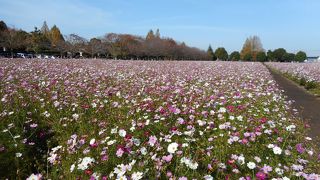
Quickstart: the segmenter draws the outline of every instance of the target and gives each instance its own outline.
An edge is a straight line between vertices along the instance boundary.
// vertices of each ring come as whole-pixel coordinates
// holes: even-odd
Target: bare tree
[[[65,36],[65,37],[67,44],[67,48],[70,53],[72,58],[76,53],[85,52],[87,43],[88,41],[84,38],[78,35],[74,34],[69,34],[71,35]]]

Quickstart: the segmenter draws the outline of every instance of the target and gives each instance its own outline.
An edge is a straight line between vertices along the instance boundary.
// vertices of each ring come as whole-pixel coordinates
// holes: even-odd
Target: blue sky
[[[248,36],[255,35],[259,36],[265,49],[274,49],[280,47],[284,48],[291,52],[295,52],[298,50],[305,50],[309,56],[320,55],[320,0],[218,0],[152,0],[74,0],[0,0],[1,7],[0,14],[0,19],[5,21],[9,26],[23,29],[27,31],[32,31],[34,26],[41,27],[45,19],[50,27],[55,24],[59,27],[63,34],[76,33],[88,39],[94,37],[100,36],[110,32],[121,33],[127,33],[144,36],[151,29],[159,28],[162,36],[171,37],[181,42],[183,41],[192,46],[206,50],[210,43],[214,49],[218,47],[225,47],[229,53],[235,50],[240,51],[245,40]]]

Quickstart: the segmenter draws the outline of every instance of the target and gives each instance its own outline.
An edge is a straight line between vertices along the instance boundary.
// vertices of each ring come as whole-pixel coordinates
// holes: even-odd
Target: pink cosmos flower
[[[164,156],[163,155],[162,159],[167,162],[170,162],[171,161],[173,156],[171,155],[173,154],[168,154],[170,155]]]
[[[117,157],[122,157],[122,156],[124,152],[122,148],[119,148],[116,153]]]
[[[247,144],[248,142],[249,141],[245,138],[241,140],[242,145],[243,144]]]
[[[266,174],[267,174],[272,171],[272,167],[267,165],[265,165],[260,169]]]
[[[305,152],[305,149],[301,143],[300,143],[296,145],[296,149],[300,154]]]
[[[108,160],[108,156],[107,155],[103,155],[101,158],[101,161],[107,161]]]
[[[262,172],[259,172],[256,174],[256,178],[259,180],[264,180],[268,177],[267,176],[266,174]]]
[[[153,147],[157,141],[157,137],[155,136],[150,136],[149,139],[148,144]]]
[[[166,174],[167,177],[172,177],[172,172],[170,171],[169,170]]]

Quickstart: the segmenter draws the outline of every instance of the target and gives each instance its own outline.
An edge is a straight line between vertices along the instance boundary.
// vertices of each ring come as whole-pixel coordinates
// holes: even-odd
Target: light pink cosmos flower
[[[35,128],[39,125],[35,123],[34,123],[30,125],[31,128]]]
[[[174,155],[170,154],[166,156],[163,156],[162,159],[167,162],[170,162],[172,160],[173,156]]]
[[[149,139],[148,144],[153,147],[157,141],[157,137],[155,136],[150,136]]]
[[[116,153],[117,157],[122,157],[122,156],[124,152],[122,148],[119,148]]]

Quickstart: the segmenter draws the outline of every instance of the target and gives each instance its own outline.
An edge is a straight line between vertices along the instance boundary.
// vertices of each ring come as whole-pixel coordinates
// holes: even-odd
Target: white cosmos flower
[[[213,177],[211,175],[207,175],[203,177],[205,178],[203,179],[208,180],[213,180]]]
[[[243,165],[245,162],[245,157],[241,155],[237,158],[238,163],[241,165]]]
[[[57,108],[60,104],[60,102],[56,101],[54,103],[55,108],[56,106]]]
[[[217,111],[220,113],[225,113],[226,112],[226,108],[222,107],[219,107],[221,108]]]
[[[266,147],[271,148],[273,148],[276,147],[272,144],[270,144]]]
[[[243,116],[239,115],[241,116],[237,116],[237,118],[239,121],[243,121]]]
[[[86,170],[89,166],[91,164],[96,161],[94,159],[89,157],[85,157],[85,159],[84,157],[79,165],[78,163],[78,169],[81,170]]]
[[[253,162],[249,162],[248,164],[247,162],[247,167],[250,169],[255,169],[256,168],[256,164]]]
[[[42,175],[40,174],[32,174],[25,180],[41,180],[42,179]]]
[[[142,155],[146,155],[147,153],[147,149],[145,147],[141,147],[143,148],[140,148],[140,151]]]
[[[107,142],[107,146],[108,144],[109,146],[115,143],[117,141],[115,140],[111,140]]]
[[[124,129],[120,129],[119,131],[119,135],[122,137],[125,137],[126,135],[126,131]]]
[[[254,158],[258,164],[259,163],[261,162],[261,158],[257,156],[255,156]]]
[[[79,115],[77,114],[73,114],[72,117],[73,119],[77,120],[79,117]]]
[[[294,125],[290,125],[286,127],[286,130],[289,131],[295,131],[296,126]]]
[[[284,170],[277,167],[276,169],[275,167],[275,171],[278,175],[282,175],[284,171]]]
[[[70,168],[70,172],[74,172],[73,171],[75,167],[75,164],[72,164]]]
[[[136,172],[132,174],[131,177],[132,180],[139,180],[143,178],[143,173],[141,172]]]
[[[95,138],[91,139],[89,144],[92,145],[95,143],[95,139],[93,139]]]
[[[282,153],[282,149],[281,148],[276,146],[276,147],[273,148],[274,155],[275,154],[281,155],[280,154]]]
[[[174,153],[178,150],[178,144],[176,142],[172,142],[174,143],[169,144],[167,150],[168,152],[173,154]]]

